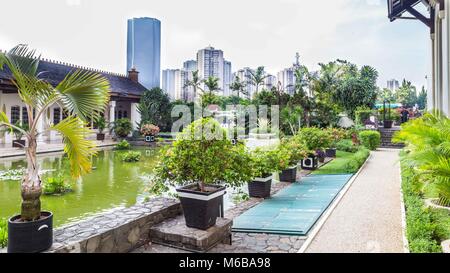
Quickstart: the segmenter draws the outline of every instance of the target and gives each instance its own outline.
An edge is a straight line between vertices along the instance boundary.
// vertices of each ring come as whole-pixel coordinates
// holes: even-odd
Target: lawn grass
[[[369,155],[369,151],[366,149],[361,149],[355,153],[346,152],[337,150],[336,158],[330,162],[319,169],[311,173],[317,175],[340,174],[346,174],[355,173],[361,166]]]

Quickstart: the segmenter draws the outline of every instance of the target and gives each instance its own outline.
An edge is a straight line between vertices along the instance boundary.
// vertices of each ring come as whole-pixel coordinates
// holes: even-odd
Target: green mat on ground
[[[306,235],[341,190],[353,175],[351,174],[343,175],[312,175],[302,178],[300,182],[295,183],[279,192],[270,198],[265,200],[261,203],[245,212],[233,220],[233,226],[232,231],[237,232],[264,233],[298,235]]]

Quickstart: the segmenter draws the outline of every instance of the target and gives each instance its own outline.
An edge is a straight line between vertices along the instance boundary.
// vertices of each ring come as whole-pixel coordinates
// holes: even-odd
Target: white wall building
[[[202,79],[206,79],[211,76],[216,77],[220,79],[219,86],[220,90],[224,90],[224,56],[223,51],[210,46],[204,49],[199,50],[197,54],[197,65],[199,73],[199,77]],[[207,89],[206,88],[203,84],[203,88]]]

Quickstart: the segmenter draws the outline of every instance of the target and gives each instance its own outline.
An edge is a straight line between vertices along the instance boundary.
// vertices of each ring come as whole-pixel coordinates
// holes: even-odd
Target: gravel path
[[[350,252],[394,253],[403,252],[402,227],[399,162],[399,150],[381,149],[372,153],[366,165],[335,209],[305,251],[310,253],[331,252],[335,253]]]

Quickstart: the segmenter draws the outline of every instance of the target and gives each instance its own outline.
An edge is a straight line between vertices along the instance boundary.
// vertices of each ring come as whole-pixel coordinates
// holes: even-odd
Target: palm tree
[[[70,73],[55,87],[41,78],[37,71],[40,57],[35,57],[35,50],[29,50],[26,45],[19,45],[6,53],[0,53],[0,70],[5,66],[12,72],[13,77],[12,81],[17,88],[19,97],[26,104],[29,128],[25,130],[10,123],[4,111],[0,111],[0,126],[20,131],[27,138],[26,153],[27,169],[22,181],[21,188],[22,201],[21,212],[21,218],[25,221],[31,221],[41,218],[41,207],[40,198],[42,191],[40,174],[36,154],[38,135],[42,134],[49,130],[57,131],[63,136],[64,150],[69,158],[71,173],[75,178],[90,171],[92,166],[91,158],[96,152],[94,142],[85,139],[85,135],[90,134],[90,130],[85,126],[87,121],[91,119],[97,120],[109,101],[109,83],[104,77],[97,73],[78,70]],[[39,120],[44,117],[48,109],[55,104],[60,104],[69,114],[67,118],[43,131],[39,131],[38,124]]]
[[[194,91],[194,101],[197,96],[197,91],[200,90],[203,94],[204,90],[201,87],[203,80],[201,80],[198,74],[200,72],[197,70],[192,72],[192,80],[186,80],[184,87],[193,87]]]
[[[259,90],[259,86],[263,84],[268,75],[265,75],[264,68],[264,66],[260,66],[254,72],[250,70],[249,73],[251,74],[247,76],[249,80],[256,88],[255,91],[255,95],[257,95]]]
[[[246,83],[242,81],[241,81],[239,77],[237,76],[236,76],[234,81],[233,82],[230,86],[230,89],[236,92],[237,93],[237,97],[240,97],[240,93],[245,94],[243,95],[248,95],[248,93],[246,89],[245,91]]]
[[[219,83],[219,78],[218,78],[214,76],[210,76],[205,80],[203,81],[208,90],[208,95],[210,96],[214,93],[220,90]]]

